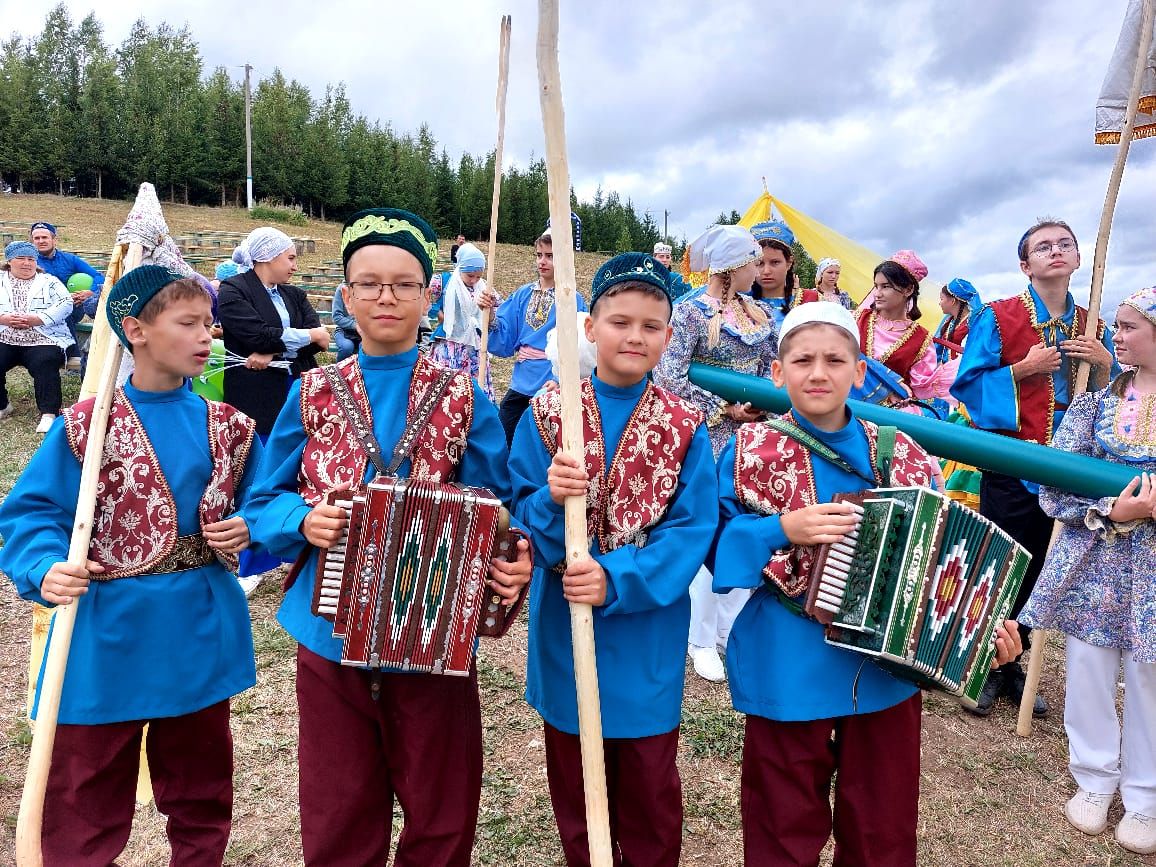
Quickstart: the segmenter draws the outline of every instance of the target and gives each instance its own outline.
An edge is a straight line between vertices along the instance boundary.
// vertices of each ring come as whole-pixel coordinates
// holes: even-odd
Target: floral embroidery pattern
[[[683,464],[695,431],[702,420],[702,414],[691,405],[666,391],[648,384],[628,420],[608,470],[600,415],[592,382],[588,379],[582,381],[585,463],[590,482],[587,497],[588,539],[597,541],[603,553],[631,544],[644,547],[648,530],[660,521],[675,493]],[[544,446],[552,456],[561,445],[561,396],[555,391],[541,394],[531,402],[533,416]]]
[[[308,437],[298,478],[299,493],[311,505],[315,505],[326,493],[342,484],[359,485],[365,476],[368,457],[326,381],[323,371],[316,369],[302,374],[300,410],[303,428]],[[449,482],[464,454],[473,418],[473,383],[468,376],[458,373],[451,378],[449,387],[417,440],[410,458],[412,477],[438,482]],[[441,376],[443,368],[419,355],[411,382],[406,418],[411,420],[428,390]],[[366,417],[372,422],[373,414],[366,394],[364,380],[355,355],[338,363],[337,368]]]

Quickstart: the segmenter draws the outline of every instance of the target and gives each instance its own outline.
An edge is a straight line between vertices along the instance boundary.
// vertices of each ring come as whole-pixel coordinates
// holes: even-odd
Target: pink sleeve
[[[943,374],[938,366],[933,346],[930,342],[928,348],[911,369],[908,382],[915,397],[919,399],[928,399],[948,396],[951,383],[954,381],[955,369],[951,370],[949,374]],[[954,367],[958,369],[958,361]]]

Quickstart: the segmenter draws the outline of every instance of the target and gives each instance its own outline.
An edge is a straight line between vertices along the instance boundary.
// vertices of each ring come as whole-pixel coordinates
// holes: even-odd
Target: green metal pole
[[[1092,498],[1116,496],[1135,478],[1136,472],[1123,465],[983,431],[849,399],[848,405],[859,418],[879,424],[900,428],[933,455]],[[691,364],[688,375],[691,382],[733,403],[747,402],[764,411],[783,413],[792,408],[786,390],[775,386],[770,380],[698,362]]]

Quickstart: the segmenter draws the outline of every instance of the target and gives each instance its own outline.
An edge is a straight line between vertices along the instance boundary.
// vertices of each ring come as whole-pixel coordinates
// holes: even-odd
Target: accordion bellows
[[[520,532],[509,528],[508,515],[498,499],[487,489],[380,476],[359,489],[332,492],[327,500],[346,509],[349,517],[342,539],[319,557],[314,589],[313,612],[334,622],[333,636],[343,639],[342,665],[466,676],[471,669],[477,635],[503,635],[517,615],[518,604],[508,608],[486,587],[492,557],[513,555]]]
[[[826,642],[873,657],[879,665],[922,687],[948,692],[967,706],[975,707],[994,654],[994,630],[1008,616],[1031,558],[1027,551],[988,519],[949,498],[923,487],[873,489],[856,494],[838,494],[834,500],[855,503],[861,518],[855,531],[836,544],[819,547],[804,610],[826,625]]]

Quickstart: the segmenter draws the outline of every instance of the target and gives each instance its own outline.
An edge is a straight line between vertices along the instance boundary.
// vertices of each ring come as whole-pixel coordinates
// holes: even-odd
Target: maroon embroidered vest
[[[921,325],[912,322],[897,341],[881,356],[876,356],[879,360],[908,383],[911,370],[932,344],[932,335]],[[873,327],[877,314],[869,310],[864,310],[859,316],[857,321],[860,337],[860,347],[865,354],[872,355],[874,351]]]
[[[134,407],[118,387],[110,413],[99,480],[96,509],[89,558],[105,566],[104,580],[146,574],[171,553],[178,539],[177,506],[154,449]],[[234,502],[255,434],[255,422],[228,404],[206,400],[208,441],[212,460],[211,477],[198,506],[201,527],[222,520],[234,510]],[[81,401],[64,412],[67,437],[75,457],[83,462],[95,398]],[[216,554],[229,569],[236,569],[236,555]]]
[[[746,508],[761,515],[782,515],[817,503],[818,499],[811,453],[803,444],[765,424],[756,422],[742,425],[736,433],[734,483],[736,494]],[[787,550],[774,552],[763,570],[763,575],[789,597],[798,596],[807,589],[815,553],[814,546],[791,545]],[[876,468],[876,486],[931,486],[930,456],[904,432],[897,431],[889,482],[880,477]],[[859,419],[867,437],[872,467],[876,467],[878,428],[875,424]],[[794,423],[792,414],[788,413],[783,418]]]
[[[1012,398],[1017,404],[1018,430],[1000,430],[996,432],[1019,439],[1049,445],[1052,439],[1056,404],[1054,380],[1052,373],[1040,373],[1018,381]],[[1037,321],[1037,312],[1030,291],[1022,295],[993,302],[989,305],[994,313],[1001,346],[1000,366],[1008,366],[1023,360],[1032,346],[1046,342],[1043,328]],[[1083,334],[1086,326],[1087,310],[1076,305],[1073,330],[1073,335]],[[1075,364],[1069,364],[1069,395],[1074,390]],[[1105,327],[1103,321],[1098,321],[1096,337],[1102,339]]]
[[[302,373],[300,408],[303,429],[308,436],[298,477],[298,491],[310,506],[315,505],[330,491],[343,484],[360,485],[365,476],[368,456],[326,380],[323,371],[319,368]],[[473,383],[468,375],[458,373],[452,377],[439,405],[435,407],[424,430],[418,434],[411,456],[411,476],[437,482],[450,482],[464,454],[473,417]],[[443,368],[419,354],[412,376],[407,407],[407,423],[413,419],[427,392],[444,372]],[[355,355],[335,365],[366,417],[372,422],[373,412],[366,395],[364,380]],[[382,448],[388,451],[392,445],[383,443]]]
[[[682,467],[695,432],[703,417],[699,410],[671,393],[648,382],[626,425],[609,468],[600,415],[592,382],[587,378],[581,382],[586,468],[590,481],[587,497],[588,538],[598,541],[600,551],[604,553],[629,544],[644,546],[648,531],[662,519],[676,491]],[[561,396],[557,390],[540,394],[531,400],[531,411],[544,446],[552,457],[561,446]]]

